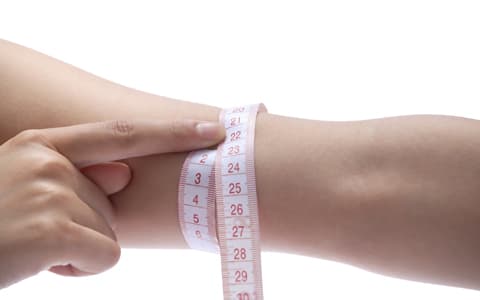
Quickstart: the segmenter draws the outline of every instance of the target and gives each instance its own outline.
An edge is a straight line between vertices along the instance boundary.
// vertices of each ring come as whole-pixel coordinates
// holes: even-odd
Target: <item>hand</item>
[[[119,259],[120,249],[112,228],[115,223],[114,209],[107,196],[121,189],[128,183],[130,177],[127,165],[112,161],[138,156],[203,148],[219,142],[224,137],[224,129],[218,124],[210,124],[184,120],[186,121],[113,121],[85,124],[59,128],[24,131],[0,146],[0,289],[46,269],[64,275],[85,275],[99,273],[113,266]]]

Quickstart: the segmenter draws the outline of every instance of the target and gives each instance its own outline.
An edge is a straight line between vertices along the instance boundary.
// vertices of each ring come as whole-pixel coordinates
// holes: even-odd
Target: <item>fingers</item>
[[[95,274],[100,273],[114,266],[119,260],[121,251],[119,245],[112,239],[94,230],[75,223],[69,223],[68,236],[64,237],[64,241],[61,246],[50,250],[54,252],[53,266],[52,271],[65,275],[69,275],[80,276],[88,274]]]
[[[125,158],[155,154],[190,150],[208,147],[220,142],[224,138],[225,132],[224,127],[217,123],[208,123],[190,120],[177,120],[173,121],[155,120],[143,120],[116,121],[83,124],[73,126],[33,131],[40,135],[53,147],[79,167],[105,162],[119,160]]]
[[[122,190],[127,186],[130,181],[131,177],[131,172],[129,166],[123,163],[117,162],[112,162],[108,163],[103,163],[90,166],[81,169],[81,172],[90,180],[95,183],[98,187],[102,189],[105,194],[110,195],[118,192]]]
[[[98,232],[115,241],[117,240],[116,236],[113,230],[114,226],[114,220],[109,220],[111,216],[105,216],[103,212],[107,210],[99,210],[94,207],[92,208],[88,202],[84,200],[80,200],[77,195],[77,197],[71,205],[69,212],[71,221],[83,226],[89,228]],[[104,197],[103,201],[109,203],[108,199]],[[97,198],[95,202],[100,202]]]
[[[75,175],[77,178],[77,186],[74,190],[78,197],[78,201],[92,209],[97,213],[104,218],[111,228],[115,229],[116,226],[114,209],[111,202],[100,188],[91,181],[89,180],[78,171]],[[91,228],[96,228],[91,226],[92,223],[80,223]]]
[[[71,194],[79,198],[78,202],[83,202],[103,216],[112,227],[115,227],[114,213],[112,204],[106,196],[104,191],[80,172],[68,159],[53,149],[44,145],[47,141],[37,134],[26,133],[16,137],[16,140],[10,142],[10,146],[20,146],[14,150],[17,154],[21,154],[29,159],[28,171],[31,181],[43,183],[42,193],[46,193],[45,197],[49,199],[51,198],[60,199],[52,208],[58,207],[65,209],[63,198],[70,198]],[[101,164],[103,165],[87,170],[94,178],[101,177],[94,172],[100,172],[104,173],[107,171],[97,171],[103,167],[112,171],[114,168],[116,173],[123,173],[117,181],[104,183],[109,179],[99,179],[103,184],[105,189],[116,189],[125,186],[125,182],[129,180],[129,175],[128,166],[120,163]],[[67,203],[74,203],[73,199]]]
[[[80,276],[93,274],[101,272],[113,266],[118,260],[120,250],[114,233],[103,217],[75,196],[71,196],[69,200],[70,204],[66,210],[70,216],[70,220],[63,222],[57,222],[57,227],[50,231],[51,238],[44,252],[54,254],[51,258],[49,266],[53,265],[49,270],[60,275],[71,276]]]
[[[45,191],[45,197],[55,196],[53,200],[46,203],[57,207],[64,207],[70,219],[65,221],[65,214],[61,214],[59,220],[46,221],[44,231],[49,233],[46,249],[37,253],[45,258],[43,262],[51,262],[48,266],[54,266],[51,271],[67,275],[79,275],[99,273],[113,266],[119,260],[120,248],[116,242],[114,233],[109,225],[114,226],[114,209],[105,194],[113,193],[125,187],[130,179],[126,166],[111,164],[104,164],[84,169],[85,177],[76,169],[131,157],[203,148],[216,144],[224,138],[225,132],[222,126],[216,123],[203,123],[196,121],[144,121],[113,121],[78,125],[67,127],[26,131],[9,141],[9,146],[32,145],[25,148],[44,158],[38,173],[45,183],[53,182],[57,187],[71,188],[78,199],[74,199],[66,204],[63,198],[69,196],[69,192],[59,189],[61,192]],[[63,158],[63,160],[50,153],[35,151],[39,149],[48,150]]]

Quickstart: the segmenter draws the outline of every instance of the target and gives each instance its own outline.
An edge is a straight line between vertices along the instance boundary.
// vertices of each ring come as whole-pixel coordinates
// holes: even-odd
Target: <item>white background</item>
[[[237,104],[263,101],[273,113],[316,119],[347,120],[421,113],[444,114],[480,118],[480,8],[475,1],[334,1],[277,1],[273,2],[247,1],[173,1],[169,2],[113,1],[0,1],[0,37],[28,46],[117,82],[158,94],[225,107]],[[65,278],[45,273],[0,291],[0,299],[113,299],[121,297],[140,299],[221,299],[221,281],[217,256],[190,251],[125,250],[119,265],[102,275],[86,278]],[[265,299],[480,299],[480,292],[417,283],[387,278],[344,265],[302,257],[265,253],[263,259]]]

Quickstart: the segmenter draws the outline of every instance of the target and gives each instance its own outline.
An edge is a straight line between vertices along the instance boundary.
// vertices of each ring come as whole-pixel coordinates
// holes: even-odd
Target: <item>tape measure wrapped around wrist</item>
[[[221,110],[220,121],[226,128],[226,140],[215,150],[199,150],[190,153],[186,159],[182,169],[179,184],[179,222],[186,241],[191,248],[221,254],[222,272],[224,299],[247,300],[256,300],[263,299],[262,279],[261,274],[260,239],[254,158],[255,124],[257,113],[266,111],[264,104],[257,104]]]

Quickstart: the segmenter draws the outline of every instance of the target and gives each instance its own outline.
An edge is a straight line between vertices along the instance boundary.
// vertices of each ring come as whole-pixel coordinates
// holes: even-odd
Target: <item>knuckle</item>
[[[133,136],[134,134],[135,127],[132,121],[126,120],[115,120],[111,121],[108,121],[106,124],[107,127],[111,132],[114,136],[123,138],[127,138],[127,139]]]
[[[30,143],[43,143],[43,144],[47,143],[47,139],[43,133],[42,130],[36,129],[29,129],[21,132],[13,138],[12,138],[11,142],[18,145]]]
[[[54,155],[49,153],[44,153],[36,156],[34,161],[32,163],[32,169],[35,174],[40,176],[46,178],[67,179],[72,177],[74,171],[72,166],[63,158],[58,155]]]
[[[66,220],[56,220],[52,225],[54,226],[53,231],[54,232],[53,237],[54,237],[61,242],[68,242],[70,237],[72,237],[75,233],[75,229],[73,225],[73,222],[71,222],[65,219]]]
[[[136,127],[132,121],[126,120],[115,120],[111,121],[106,121],[105,125],[109,133],[120,147],[129,149],[128,148],[133,146],[136,134]]]
[[[44,216],[46,217],[38,218],[35,223],[35,226],[38,230],[40,232],[44,235],[56,235],[57,238],[60,232],[65,232],[67,225],[66,227],[66,222],[58,219],[51,216]]]
[[[190,121],[178,119],[174,120],[170,122],[169,130],[170,134],[174,139],[178,139],[180,140],[187,137],[192,136],[194,133],[194,125]]]
[[[50,212],[55,210],[64,209],[67,205],[72,197],[72,192],[67,189],[48,182],[37,182],[34,186],[33,190],[34,197],[31,198],[34,204],[38,211],[43,211]]]
[[[67,240],[71,233],[71,226],[67,220],[62,220],[51,215],[47,214],[36,218],[30,225],[31,229],[34,233],[34,239],[39,241],[40,243],[44,243],[51,247],[58,249],[67,242]]]

